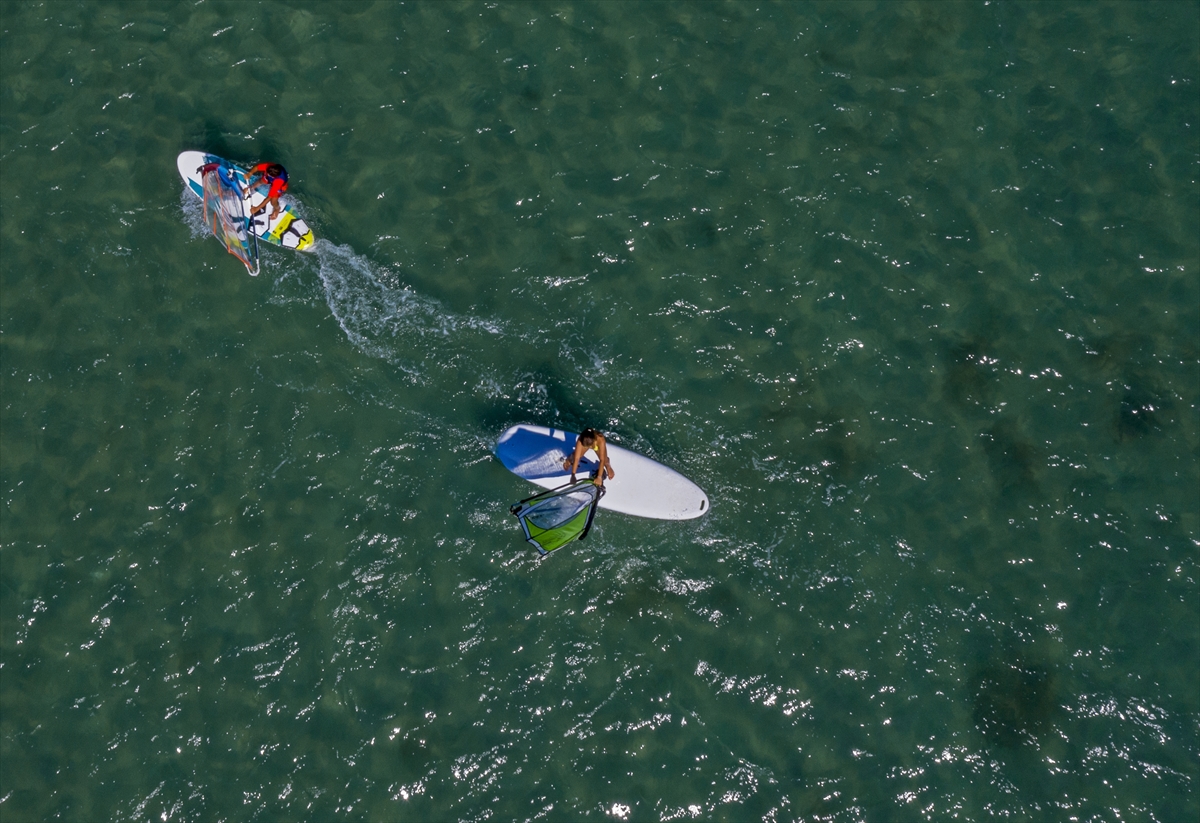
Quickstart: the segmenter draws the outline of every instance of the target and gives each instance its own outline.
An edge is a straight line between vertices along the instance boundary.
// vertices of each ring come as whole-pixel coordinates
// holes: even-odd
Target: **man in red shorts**
[[[246,187],[248,196],[260,180],[265,180],[270,186],[266,199],[251,210],[251,218],[265,210],[268,203],[272,206],[271,221],[275,220],[281,209],[278,199],[281,194],[286,191],[288,178],[286,170],[282,165],[275,163],[260,163],[252,168]]]

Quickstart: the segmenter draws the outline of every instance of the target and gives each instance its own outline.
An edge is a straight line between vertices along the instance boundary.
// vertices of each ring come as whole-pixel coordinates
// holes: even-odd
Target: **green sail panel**
[[[590,480],[585,480],[543,492],[513,505],[510,510],[518,518],[527,540],[544,556],[570,542],[584,539],[591,527],[597,504],[604,491]]]

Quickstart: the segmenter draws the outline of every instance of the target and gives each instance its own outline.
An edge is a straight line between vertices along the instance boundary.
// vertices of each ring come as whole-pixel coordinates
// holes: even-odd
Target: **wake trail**
[[[310,252],[297,253],[272,247],[263,248],[263,270],[277,285],[298,275],[304,280],[315,272],[315,286],[344,336],[360,352],[394,366],[414,386],[423,386],[458,404],[468,397],[524,408],[530,419],[556,420],[565,394],[559,385],[568,375],[583,395],[611,393],[619,384],[646,383],[648,389],[656,381],[636,364],[627,365],[618,376],[610,372],[604,350],[569,320],[556,321],[548,329],[531,322],[518,323],[452,311],[437,299],[422,294],[403,283],[400,267],[375,262],[346,245],[319,238]],[[213,237],[203,217],[202,201],[184,188],[180,203],[183,220],[196,242]]]
[[[420,294],[402,283],[393,268],[373,262],[347,245],[341,245],[319,238],[310,253],[295,253],[261,244],[264,270],[282,268],[284,277],[295,270],[295,262],[307,269],[315,257],[317,278],[326,304],[346,338],[363,353],[397,366],[415,378],[423,379],[429,371],[435,371],[462,360],[461,354],[486,348],[485,338],[505,337],[506,325],[497,320],[455,313],[433,298]],[[205,219],[202,200],[185,188],[180,193],[181,216],[193,240],[202,241],[213,237]]]
[[[499,321],[457,314],[448,310],[437,300],[420,294],[406,286],[387,283],[397,279],[387,268],[375,264],[346,245],[339,245],[319,239],[313,248],[318,261],[318,274],[327,304],[339,326],[354,345],[365,353],[404,368],[413,362],[444,362],[480,335],[502,336],[504,329]]]

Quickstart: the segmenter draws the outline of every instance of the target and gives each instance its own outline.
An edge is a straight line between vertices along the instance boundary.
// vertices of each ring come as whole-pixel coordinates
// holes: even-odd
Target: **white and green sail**
[[[542,492],[513,505],[510,510],[518,518],[527,540],[544,556],[568,543],[585,538],[592,524],[598,501],[605,491],[590,480],[582,481]]]

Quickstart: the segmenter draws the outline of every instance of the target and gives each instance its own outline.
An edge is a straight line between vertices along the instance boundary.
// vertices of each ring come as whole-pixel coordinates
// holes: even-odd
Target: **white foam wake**
[[[398,278],[385,267],[375,264],[346,245],[336,245],[326,240],[318,240],[314,248],[319,264],[319,276],[328,306],[345,335],[363,352],[406,368],[412,363],[447,357],[449,350],[465,345],[466,341],[459,339],[465,331],[494,335],[502,333],[501,324],[496,321],[456,314],[448,310],[437,300],[419,294],[398,282]]]
[[[349,340],[363,352],[396,365],[415,377],[425,374],[429,365],[445,365],[459,350],[480,346],[477,335],[501,335],[504,329],[499,321],[453,313],[435,299],[421,295],[401,283],[398,275],[388,267],[374,263],[347,246],[320,239],[314,246],[318,277],[325,300],[336,321]],[[204,218],[202,201],[184,187],[180,195],[181,216],[194,241],[212,237]],[[297,269],[288,263],[313,258],[261,245],[265,265],[282,263],[282,279]],[[281,253],[287,260],[270,260]]]
[[[198,239],[212,236],[212,232],[208,227],[204,219],[203,201],[186,187],[181,188],[180,203],[183,219],[190,232],[192,239]]]

